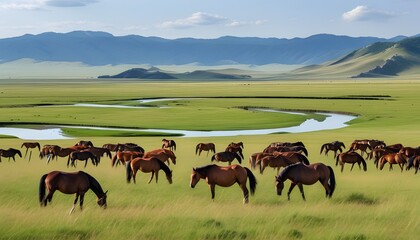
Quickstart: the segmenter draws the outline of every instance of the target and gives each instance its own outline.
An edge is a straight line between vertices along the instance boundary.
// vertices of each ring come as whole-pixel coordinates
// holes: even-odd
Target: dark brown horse
[[[101,147],[104,148],[105,148],[113,152],[116,152],[118,149],[118,144],[114,144],[108,143],[109,144],[105,144]]]
[[[372,147],[367,143],[363,143],[353,142],[350,147],[349,151],[354,151],[359,150],[361,151],[361,155],[362,157],[365,152],[367,156],[368,155],[370,154],[367,151],[367,149],[372,150]]]
[[[385,164],[388,163],[390,164],[389,170],[393,170],[393,164],[398,164],[400,167],[402,173],[404,167],[409,159],[405,154],[401,153],[392,153],[382,156],[378,161],[380,165],[379,169],[382,170]],[[378,162],[376,165],[377,169],[378,167]]]
[[[40,180],[39,189],[39,201],[42,206],[47,206],[47,202],[51,202],[54,192],[57,190],[65,194],[76,194],[72,209],[71,208],[70,215],[74,210],[79,197],[80,197],[80,209],[82,210],[83,206],[84,198],[85,193],[90,189],[96,194],[97,198],[97,202],[99,206],[106,208],[107,205],[106,200],[108,191],[104,192],[101,186],[97,180],[93,177],[85,172],[81,171],[71,173],[56,171],[54,171],[49,173],[42,176]],[[48,190],[48,194],[46,197],[46,188]]]
[[[172,151],[176,151],[176,144],[174,140],[166,139],[162,139],[162,148],[166,148]]]
[[[339,151],[341,154],[343,151],[342,147],[345,148],[345,146],[343,142],[337,141],[333,141],[335,142],[327,143],[326,143],[321,146],[320,155],[325,149],[325,155],[328,156],[328,151],[333,151],[334,153],[334,157],[335,159],[337,155],[337,151]]]
[[[232,142],[226,147],[241,148],[243,149],[244,147],[243,142],[240,142],[236,143]]]
[[[244,158],[242,151],[242,148],[240,147],[228,146],[225,150],[225,152],[233,152],[238,153],[239,157],[240,155],[243,160]]]
[[[92,147],[94,146],[92,142],[90,141],[81,140],[75,144],[75,146],[79,146]]]
[[[142,147],[136,144],[132,143],[127,143],[123,144],[117,144],[117,151],[128,151],[143,152],[144,154],[145,150]]]
[[[112,155],[109,149],[100,147],[90,147],[85,150],[86,151],[90,151],[97,159],[98,163],[100,163],[101,157],[103,157],[106,153],[106,156],[110,159],[112,159]]]
[[[367,165],[365,161],[361,155],[356,152],[349,151],[351,152],[346,152],[339,154],[336,158],[336,166],[337,166],[339,162],[341,167],[341,172],[343,172],[345,162],[346,163],[352,163],[351,172],[356,162],[359,166],[359,170],[360,168],[360,163],[362,163],[364,172],[365,171],[367,171]]]
[[[230,166],[231,164],[231,162],[236,158],[241,165],[242,159],[237,153],[233,152],[220,152],[215,154],[214,154],[211,159],[212,163],[213,161],[228,162]]]
[[[213,143],[201,143],[197,144],[195,153],[199,155],[199,157],[202,151],[207,151],[207,157],[208,155],[208,154],[211,150],[214,154],[216,150],[215,149],[215,144]]]
[[[383,156],[390,153],[393,153],[393,151],[383,148],[376,148],[371,151],[368,156],[367,159],[374,159],[374,163],[377,167],[379,159]]]
[[[41,149],[40,144],[37,142],[24,142],[23,144],[22,142],[21,148],[26,147],[25,155],[24,157],[26,158],[29,148],[30,150],[30,154],[28,162],[29,161],[30,161],[32,153],[32,149],[37,148],[38,148],[39,152]]]
[[[77,151],[73,148],[69,148],[53,147],[52,149],[51,147],[51,152],[56,158],[57,159],[59,157],[68,157],[72,152]],[[47,164],[48,164],[53,157],[48,157],[47,160]]]
[[[290,195],[293,189],[296,185],[298,186],[302,196],[303,200],[306,200],[304,194],[303,185],[311,185],[319,181],[324,187],[326,191],[326,197],[331,198],[334,192],[336,184],[334,172],[332,168],[322,163],[315,163],[310,165],[306,165],[301,163],[296,163],[285,168],[276,178],[276,190],[278,195],[281,195],[284,187],[284,183],[287,179],[291,180],[291,184],[287,194],[289,201],[290,199]]]
[[[274,142],[267,146],[269,147],[266,148],[273,147],[277,147],[282,146],[284,147],[299,146],[305,147],[304,143],[300,141],[296,142]]]
[[[260,173],[263,174],[264,170],[267,166],[277,169],[277,175],[279,171],[282,166],[284,168],[292,164],[293,164],[297,163],[290,160],[286,157],[281,155],[270,155],[272,156],[267,156],[262,158],[259,163],[260,167]]]
[[[111,161],[111,163],[112,167],[116,166],[120,163],[122,163],[124,165],[125,163],[130,161],[135,158],[139,157],[143,157],[144,153],[143,152],[125,151],[117,151],[115,155],[113,157]]]
[[[419,171],[420,165],[420,155],[418,156],[414,156],[410,157],[410,159],[408,161],[406,169],[407,171],[411,169],[413,166],[415,170],[415,174],[417,174],[418,169]]]
[[[76,160],[85,161],[85,163],[84,167],[86,168],[88,160],[91,159],[92,163],[94,166],[98,166],[98,161],[96,157],[94,156],[92,152],[81,150],[83,151],[75,151],[70,154],[68,158],[67,165],[68,168],[71,160],[71,166],[76,167],[75,162]]]
[[[246,186],[247,178],[249,179],[250,190],[252,196],[255,192],[257,182],[255,177],[251,171],[247,168],[239,165],[232,165],[224,167],[213,164],[201,167],[193,168],[193,170],[190,179],[190,187],[193,189],[200,179],[205,179],[210,188],[212,200],[214,201],[215,195],[215,186],[218,185],[224,187],[229,187],[236,183],[238,183],[241,188],[243,192],[244,198],[244,203],[249,203],[249,191]]]
[[[172,172],[166,164],[160,160],[156,158],[152,157],[153,158],[135,158],[131,160],[129,164],[127,162],[126,165],[127,182],[129,183],[131,179],[131,177],[133,178],[133,182],[136,183],[136,175],[139,170],[142,172],[147,173],[151,172],[153,174],[148,182],[150,184],[155,174],[156,176],[156,184],[158,181],[158,176],[159,170],[163,170],[165,172],[167,180],[168,180],[169,184],[172,184]]]
[[[176,157],[173,151],[172,151],[168,149],[155,149],[144,154],[143,158],[149,158],[153,157],[157,158],[163,162],[167,162],[168,165],[170,165],[169,159],[170,160],[171,160],[174,165],[176,164]]]
[[[415,155],[420,155],[420,147],[415,148],[409,147],[404,147],[400,149],[399,153],[403,153],[404,154],[408,157],[417,156]]]
[[[12,148],[10,148],[6,150],[2,149],[0,149],[0,163],[1,161],[1,157],[6,157],[10,162],[10,158],[12,158],[15,163],[15,156],[16,154],[20,156],[22,159],[22,155],[20,151],[20,150]]]

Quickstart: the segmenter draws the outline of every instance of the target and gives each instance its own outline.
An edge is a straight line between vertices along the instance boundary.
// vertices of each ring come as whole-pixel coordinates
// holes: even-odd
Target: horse
[[[258,156],[255,164],[259,166],[261,171],[261,160],[266,157],[269,156],[281,156],[285,158],[292,163],[296,163],[301,162],[307,165],[309,165],[310,164],[308,159],[302,154],[295,152],[275,152],[271,154],[269,153],[263,153]]]
[[[163,170],[165,172],[167,180],[168,180],[169,184],[172,184],[172,172],[168,166],[163,162],[157,158],[151,157],[153,158],[135,158],[130,161],[130,163],[126,163],[127,182],[130,183],[131,177],[133,178],[133,182],[136,183],[136,175],[138,170],[143,171],[141,172],[147,173],[152,172],[152,176],[148,182],[150,184],[155,174],[156,176],[156,184],[158,181],[158,176],[159,170]]]
[[[353,151],[360,150],[361,152],[361,156],[363,156],[363,153],[366,153],[366,155],[369,155],[369,152],[368,154],[367,149],[372,150],[372,147],[367,143],[363,143],[353,142],[350,147],[349,151]]]
[[[243,192],[244,198],[244,203],[249,203],[249,191],[246,185],[247,179],[248,177],[249,181],[251,195],[254,195],[256,188],[257,182],[255,177],[253,173],[248,168],[240,166],[241,165],[220,166],[214,164],[201,167],[193,168],[192,173],[190,179],[190,187],[194,188],[200,179],[205,179],[210,188],[211,192],[211,197],[214,202],[215,195],[215,186],[218,185],[224,187],[229,187],[236,183],[238,183],[241,188]]]
[[[68,157],[72,152],[77,151],[73,148],[64,148],[58,147],[60,148],[54,147],[51,150],[52,155],[53,153],[53,157],[49,158],[47,158],[47,164],[49,163],[51,159],[55,156],[57,160],[58,157]]]
[[[90,141],[81,140],[74,145],[75,146],[81,146],[92,147],[94,146],[92,142]]]
[[[104,148],[105,148],[113,152],[116,152],[118,150],[117,146],[118,148],[118,144],[114,144],[108,143],[109,144],[105,144],[101,147]]]
[[[367,158],[368,159],[374,159],[374,163],[377,167],[377,164],[380,158],[385,155],[391,153],[393,153],[394,152],[384,148],[374,148],[369,154]]]
[[[167,148],[172,151],[175,151],[176,149],[176,144],[174,140],[162,139],[162,148]]]
[[[220,152],[215,154],[214,154],[211,159],[211,162],[215,161],[228,162],[230,166],[231,164],[231,162],[235,159],[237,159],[240,164],[242,163],[242,158],[235,152]]]
[[[282,166],[284,168],[292,164],[293,164],[297,163],[290,160],[286,157],[281,155],[273,155],[271,156],[267,156],[260,159],[260,173],[263,174],[264,170],[267,166],[278,169],[277,170],[277,175],[279,171]]]
[[[28,150],[31,149],[29,159],[28,161],[30,161],[32,153],[32,149],[34,148],[38,148],[39,152],[41,149],[40,144],[37,142],[24,142],[23,144],[22,142],[21,148],[26,147],[25,157],[24,155],[25,159],[26,158]]]
[[[143,157],[144,153],[143,152],[125,151],[117,151],[115,155],[113,157],[111,161],[112,168],[113,167],[117,165],[121,162],[123,164],[130,161],[134,158],[141,157]]]
[[[49,160],[54,157],[53,153],[51,152],[53,152],[53,148],[61,148],[57,145],[43,145],[43,147],[41,148],[39,156],[41,160],[42,160],[44,156],[47,156],[47,160]]]
[[[140,152],[144,153],[145,151],[142,147],[138,145],[133,143],[129,143],[121,144],[120,143],[116,145],[117,151],[131,151]]]
[[[69,155],[67,163],[67,167],[69,167],[71,160],[71,165],[76,168],[75,161],[76,160],[86,161],[84,167],[86,168],[88,160],[91,159],[93,165],[98,166],[98,161],[96,157],[94,156],[92,152],[86,151],[74,151]]]
[[[197,144],[195,153],[199,155],[199,157],[202,151],[207,151],[207,157],[208,155],[208,154],[211,150],[214,154],[215,152],[215,144],[213,143],[201,143]]]
[[[169,158],[171,160],[174,165],[176,165],[176,157],[173,151],[166,149],[155,149],[144,154],[143,158],[149,158],[153,157],[157,158],[163,162],[167,162],[169,166],[170,164]]]
[[[361,155],[356,152],[351,151],[347,152],[341,153],[336,157],[336,166],[337,166],[339,162],[341,166],[341,172],[343,172],[345,162],[346,163],[352,163],[351,172],[353,168],[355,163],[357,163],[359,166],[359,170],[360,168],[360,163],[362,163],[364,172],[365,171],[367,171],[367,165],[365,161]]]
[[[97,204],[101,207],[106,208],[107,204],[106,200],[108,191],[104,192],[100,184],[95,178],[88,174],[82,171],[70,173],[57,171],[53,171],[49,173],[42,176],[40,180],[39,189],[39,200],[41,207],[47,206],[47,202],[51,202],[54,192],[57,190],[65,194],[76,194],[72,209],[70,210],[70,214],[74,212],[77,201],[80,195],[80,209],[83,209],[84,196],[86,192],[90,189],[96,194],[97,198]],[[46,188],[49,191],[46,197]]]
[[[339,141],[333,141],[335,142],[327,143],[323,144],[321,147],[320,153],[321,155],[325,148],[325,155],[328,156],[328,151],[334,151],[334,157],[335,159],[337,155],[337,151],[339,151],[341,154],[343,151],[341,147],[345,148],[344,143]]]
[[[411,167],[414,167],[415,169],[415,174],[417,174],[417,172],[420,166],[420,156],[412,156],[408,161],[406,169],[407,171],[411,169]]]
[[[270,144],[267,148],[270,147],[275,147],[284,146],[288,147],[293,146],[300,146],[305,147],[304,143],[300,141],[296,142],[274,142]]]
[[[408,157],[411,157],[416,155],[420,155],[420,147],[415,148],[409,147],[404,147],[400,149],[399,153],[403,153],[404,154]]]
[[[234,152],[239,154],[237,155],[240,155],[243,160],[244,158],[242,151],[242,148],[240,147],[228,146],[225,150],[225,152]]]
[[[390,166],[389,169],[390,171],[393,170],[392,164],[397,164],[400,166],[401,170],[402,173],[403,169],[403,168],[409,158],[404,154],[402,153],[391,153],[385,155],[380,158],[376,165],[376,168],[378,168],[378,163],[379,161],[380,165],[379,169],[382,170],[385,164],[388,162]]]
[[[244,147],[243,142],[239,142],[237,143],[231,142],[227,147],[242,148],[243,150]]]
[[[306,148],[302,146],[280,146],[278,147],[277,147],[276,151],[279,152],[296,152],[305,154],[305,156],[308,156],[308,152]]]
[[[255,169],[257,161],[266,156],[269,156],[273,154],[269,153],[258,152],[256,153],[252,153],[254,154],[250,155],[249,160],[249,164],[251,168],[251,169]]]
[[[277,195],[281,195],[284,187],[284,183],[287,179],[291,180],[291,184],[287,194],[288,200],[290,200],[290,195],[293,189],[296,185],[298,186],[302,196],[303,200],[306,201],[303,188],[303,184],[306,185],[311,185],[319,181],[322,184],[326,191],[326,197],[331,198],[334,192],[336,184],[334,170],[329,166],[325,165],[322,163],[315,163],[310,165],[306,165],[301,163],[296,163],[288,166],[275,178],[276,182],[276,187]]]
[[[1,161],[1,157],[5,157],[8,158],[9,162],[10,162],[10,158],[12,158],[15,163],[15,155],[18,154],[22,159],[22,155],[20,151],[20,150],[12,148],[10,148],[6,150],[2,149],[0,149],[0,163]]]
[[[109,149],[100,147],[91,147],[85,150],[86,151],[90,151],[97,159],[98,163],[100,162],[100,158],[104,156],[102,155],[106,154],[107,157],[109,157],[109,159],[112,159],[112,155]]]

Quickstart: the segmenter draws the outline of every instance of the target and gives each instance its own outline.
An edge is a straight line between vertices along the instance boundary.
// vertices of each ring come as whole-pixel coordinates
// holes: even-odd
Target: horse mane
[[[204,166],[195,168],[195,171],[200,173],[202,172],[207,173],[207,171],[211,169],[213,167],[218,166],[215,164],[211,164]]]
[[[92,190],[97,196],[99,198],[103,197],[104,193],[105,194],[101,186],[97,180],[93,177],[87,173],[83,171],[81,171],[79,172],[88,177],[90,185],[90,189],[92,189]]]
[[[165,173],[166,175],[171,174],[171,170],[170,169],[165,163],[160,160],[156,158],[152,158],[155,159],[157,161],[160,167],[160,169],[162,169]]]
[[[283,171],[278,175],[277,179],[284,180],[285,180],[285,176],[287,176],[287,175],[290,171],[291,169],[299,165],[300,164],[304,164],[300,162],[298,163],[297,163],[290,165],[283,169]]]

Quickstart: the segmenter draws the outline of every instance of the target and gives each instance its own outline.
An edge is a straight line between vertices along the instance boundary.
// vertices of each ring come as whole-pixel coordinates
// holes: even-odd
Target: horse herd
[[[169,167],[171,162],[176,165],[176,144],[174,140],[162,139],[162,148],[146,152],[142,147],[134,143],[114,144],[105,144],[101,147],[95,147],[91,141],[80,141],[73,146],[63,148],[57,145],[45,145],[41,148],[40,144],[36,142],[24,142],[20,148],[26,147],[25,158],[30,151],[29,162],[34,148],[38,148],[40,159],[47,158],[46,163],[59,157],[67,157],[67,167],[76,167],[77,160],[85,161],[85,168],[89,159],[95,167],[99,165],[101,157],[105,155],[110,158],[112,167],[122,164],[126,169],[126,179],[129,184],[132,178],[135,184],[137,172],[152,173],[149,182],[155,177],[157,183],[160,169],[164,172],[169,183],[172,184],[172,171]],[[299,189],[304,200],[305,200],[303,185],[311,185],[319,181],[325,189],[326,197],[332,197],[336,184],[334,172],[331,166],[320,163],[309,164],[308,152],[303,142],[273,142],[261,151],[253,154],[249,158],[250,169],[258,169],[262,175],[267,166],[276,169],[278,174],[275,179],[276,194],[281,195],[285,181],[289,179],[291,183],[287,195],[290,201],[290,194],[296,185]],[[229,187],[237,183],[242,189],[245,203],[249,202],[249,191],[246,184],[249,179],[250,193],[254,194],[257,182],[253,173],[249,168],[241,166],[244,157],[242,151],[245,145],[241,142],[235,143],[231,142],[223,152],[216,152],[215,143],[197,143],[195,154],[200,156],[203,151],[212,152],[211,161],[228,162],[229,166],[219,166],[214,164],[193,168],[190,178],[190,187],[194,188],[200,179],[205,179],[210,188],[212,200],[215,198],[215,186]],[[366,154],[366,160],[373,159],[376,167],[382,170],[385,164],[389,163],[391,171],[394,164],[398,164],[403,172],[404,166],[408,170],[414,167],[417,174],[420,164],[420,148],[404,147],[400,144],[386,145],[383,140],[354,140],[348,151],[344,152],[345,146],[343,142],[337,141],[326,143],[321,146],[320,154],[333,151],[336,165],[340,164],[342,173],[345,163],[351,164],[351,171],[356,163],[363,166],[363,170],[367,172],[367,164],[362,155]],[[67,194],[76,194],[73,207],[69,213],[73,212],[80,196],[80,209],[83,205],[84,194],[90,189],[98,196],[98,206],[106,207],[106,194],[97,180],[87,173],[82,171],[71,173],[53,171],[41,177],[39,188],[39,199],[41,206],[46,206],[51,200],[56,189]],[[22,158],[20,150],[11,148],[6,150],[0,148],[0,162],[2,157],[15,160],[16,153]],[[236,159],[240,164],[230,164]],[[48,188],[49,193],[45,195]],[[115,152],[113,157],[111,152]]]

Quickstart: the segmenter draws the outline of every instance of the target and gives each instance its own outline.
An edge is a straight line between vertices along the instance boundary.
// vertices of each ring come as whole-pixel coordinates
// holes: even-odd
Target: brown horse
[[[251,168],[251,169],[255,169],[257,161],[266,156],[270,156],[273,154],[269,153],[257,152],[258,153],[253,153],[249,158],[249,164]]]
[[[300,146],[305,147],[304,143],[300,141],[296,142],[275,142],[271,143],[268,147],[273,147],[284,146],[288,147],[293,146]]]
[[[92,142],[90,141],[81,140],[74,145],[75,146],[79,146],[92,147],[94,146]]]
[[[153,158],[135,158],[131,160],[129,164],[127,162],[126,165],[127,182],[129,183],[131,179],[131,177],[133,178],[133,182],[136,183],[136,175],[139,169],[142,172],[147,173],[151,172],[153,174],[148,182],[150,184],[155,174],[156,176],[156,184],[158,181],[158,176],[159,170],[163,170],[165,172],[167,180],[168,180],[169,184],[172,184],[172,172],[166,164],[160,160],[156,158],[152,157]]]
[[[51,202],[54,192],[57,190],[65,194],[76,194],[72,209],[71,208],[70,215],[74,210],[77,202],[80,195],[80,209],[83,209],[84,196],[86,192],[90,189],[95,193],[98,199],[97,202],[100,207],[106,208],[107,205],[106,200],[108,191],[104,192],[100,184],[95,178],[88,174],[82,171],[71,173],[62,172],[58,171],[54,171],[49,173],[42,176],[40,180],[39,189],[39,201],[42,206],[47,206],[47,202]],[[46,197],[46,188],[49,191]]]
[[[8,158],[8,159],[10,163],[10,158],[12,158],[15,163],[15,156],[16,154],[20,156],[22,159],[22,155],[20,151],[21,150],[13,149],[15,148],[10,148],[6,150],[2,149],[0,149],[0,163],[1,161],[1,157],[5,157]]]
[[[420,155],[418,156],[412,156],[408,161],[406,169],[407,171],[411,169],[411,167],[414,167],[415,169],[415,174],[417,174],[417,172],[420,167]]]
[[[400,166],[401,170],[402,173],[403,169],[403,168],[409,158],[404,154],[402,153],[392,153],[382,156],[379,160],[380,165],[379,169],[382,170],[385,164],[388,163],[390,164],[389,170],[393,170],[392,164],[397,164]],[[378,162],[376,165],[377,169],[378,167]]]
[[[208,155],[208,154],[211,150],[214,154],[215,152],[215,144],[213,143],[199,143],[198,145],[197,143],[196,150],[196,156],[198,153],[199,157],[202,151],[207,151],[207,157]]]
[[[271,154],[269,153],[263,153],[257,156],[255,165],[258,165],[260,168],[261,170],[261,161],[264,157],[271,156],[281,156],[285,158],[290,161],[290,162],[295,163],[301,162],[307,165],[309,165],[310,164],[308,159],[302,154],[295,152],[275,152]]]
[[[77,151],[73,148],[68,148],[54,147],[51,149],[51,153],[56,157],[56,159],[59,157],[68,157],[72,152]],[[47,158],[47,164],[48,164],[53,157],[49,157],[51,158]]]
[[[100,147],[90,147],[85,150],[86,151],[90,151],[97,159],[98,163],[100,163],[100,159],[106,154],[107,157],[109,157],[109,159],[112,159],[112,155],[109,149]]]
[[[354,151],[359,150],[361,151],[361,155],[362,157],[365,152],[367,156],[368,155],[370,154],[367,151],[367,149],[372,150],[372,147],[367,143],[363,143],[353,142],[350,147],[349,151]]]
[[[243,142],[239,142],[237,143],[232,142],[226,147],[230,148],[228,147],[238,148],[242,148],[243,150],[244,147]]]
[[[174,165],[176,165],[176,157],[173,151],[166,149],[155,149],[144,154],[143,158],[149,158],[153,157],[157,158],[163,162],[167,162],[168,165],[170,165],[169,159],[171,160]]]
[[[111,163],[112,167],[116,166],[120,163],[125,164],[125,163],[130,161],[135,158],[139,157],[143,157],[144,153],[143,152],[125,151],[117,151],[115,155],[113,157],[111,161]]]
[[[83,151],[75,151],[70,154],[68,158],[67,165],[68,168],[71,160],[71,166],[76,167],[75,162],[75,160],[85,161],[85,163],[84,167],[86,168],[88,160],[91,159],[92,163],[94,166],[98,166],[98,162],[96,157],[94,156],[92,152],[81,150]]]
[[[144,153],[145,151],[142,147],[136,144],[132,143],[127,143],[123,144],[117,144],[117,151],[131,151],[140,152]]]
[[[302,146],[278,146],[275,151],[278,152],[297,152],[302,154],[302,153],[306,156],[308,156],[308,152],[306,148]]]
[[[351,172],[356,162],[359,166],[359,170],[360,168],[360,163],[362,163],[364,172],[365,171],[367,171],[367,165],[365,161],[361,155],[356,152],[349,151],[349,152],[340,153],[336,158],[336,166],[337,166],[339,162],[341,167],[341,172],[343,172],[345,162],[346,163],[352,163]]]
[[[273,155],[271,156],[267,156],[260,159],[260,164],[259,162],[260,168],[260,173],[263,174],[264,170],[267,166],[277,169],[277,175],[281,167],[283,167],[284,168],[292,164],[293,164],[297,163],[290,160],[286,157],[281,155]]]
[[[415,148],[409,147],[404,147],[400,149],[399,153],[403,153],[404,154],[408,157],[417,156],[415,155],[420,155],[420,147]]]
[[[337,155],[337,151],[339,151],[341,154],[343,151],[343,149],[341,147],[345,148],[344,143],[339,141],[333,141],[335,142],[327,143],[323,144],[321,147],[320,153],[321,155],[325,148],[325,155],[328,156],[328,151],[333,151],[334,153],[334,157],[335,159]]]
[[[233,152],[238,153],[239,157],[240,155],[243,160],[244,158],[242,151],[242,148],[240,147],[228,146],[225,150],[225,152]]]
[[[392,153],[394,152],[387,149],[381,148],[376,148],[371,151],[368,156],[367,159],[374,159],[374,164],[377,166],[379,159],[383,156],[390,153]]]
[[[224,187],[229,187],[236,183],[238,183],[241,188],[243,192],[244,198],[244,203],[248,203],[249,199],[249,191],[246,186],[247,178],[249,179],[249,183],[250,187],[251,195],[254,195],[256,188],[257,181],[255,177],[251,171],[247,168],[239,165],[232,165],[224,167],[213,164],[201,167],[193,168],[193,170],[190,179],[190,187],[193,189],[200,179],[205,179],[210,188],[211,192],[212,199],[214,202],[215,194],[215,186],[218,185]]]
[[[277,195],[281,195],[284,187],[284,183],[287,179],[291,180],[291,184],[287,194],[289,201],[290,199],[290,195],[293,189],[297,184],[299,188],[303,199],[306,200],[304,194],[303,185],[311,185],[319,181],[324,187],[326,191],[326,197],[331,198],[334,192],[336,184],[334,172],[332,168],[322,163],[316,163],[309,165],[305,165],[301,163],[296,163],[285,168],[276,178],[276,187]]]
[[[162,148],[166,148],[172,151],[176,151],[176,144],[174,140],[162,139]]]
[[[26,147],[25,155],[24,158],[26,158],[27,154],[29,149],[31,149],[29,159],[28,161],[30,161],[32,153],[32,149],[37,148],[38,148],[39,152],[41,149],[40,144],[37,142],[24,142],[23,144],[22,142],[21,148]]]
[[[118,150],[117,146],[118,148],[118,144],[114,144],[108,143],[109,144],[105,144],[101,147],[104,148],[105,148],[113,152],[116,152]]]
[[[230,166],[231,164],[231,162],[236,158],[241,165],[242,159],[236,152],[221,152],[214,154],[211,159],[212,163],[214,161],[228,162]]]

